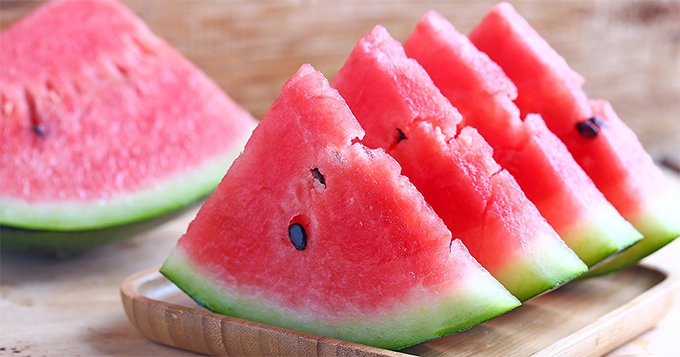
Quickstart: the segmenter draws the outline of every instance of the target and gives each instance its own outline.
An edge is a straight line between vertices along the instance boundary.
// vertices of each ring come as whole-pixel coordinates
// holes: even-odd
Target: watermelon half
[[[587,270],[587,266],[569,249],[526,197],[513,177],[493,160],[491,148],[473,128],[466,128],[457,133],[455,125],[461,121],[461,115],[438,90],[423,68],[415,60],[407,58],[400,43],[393,39],[382,26],[378,26],[360,40],[335,78],[332,84],[345,99],[367,133],[363,141],[368,147],[382,147],[401,164],[404,175],[409,178],[445,223],[454,236],[460,238],[477,260],[512,293],[523,301],[575,277]]]
[[[55,1],[46,4],[0,34],[0,183],[0,219],[3,250],[54,252],[65,254],[86,249],[154,225],[165,218],[164,214],[189,205],[212,191],[242,148],[257,122],[252,116],[226,96],[206,75],[149,30],[142,21],[120,3],[108,1]]]
[[[591,266],[639,241],[643,237],[618,212],[597,188],[589,177],[576,162],[565,146],[546,126],[539,115],[528,115],[522,122],[517,106],[512,102],[517,96],[517,89],[500,67],[474,46],[466,36],[458,32],[450,22],[436,12],[431,11],[425,14],[404,44],[405,53],[423,66],[442,93],[460,112],[463,118],[462,125],[476,128],[492,147],[494,159],[514,177],[524,192],[565,242],[587,265]]]
[[[203,206],[162,267],[161,272],[202,305],[219,313],[298,330],[384,348],[397,349],[467,328],[516,307],[520,303],[473,259],[459,240],[455,239],[409,181],[399,174],[399,165],[381,150],[372,150],[356,142],[364,133],[344,101],[319,72],[305,64],[284,86],[280,95],[253,133],[243,153],[234,163],[220,184]]]
[[[507,3],[500,3],[492,8],[482,21],[469,35],[472,42],[498,64],[517,86],[518,96],[515,102],[523,114],[537,113],[542,116],[549,129],[562,140],[573,156],[599,189],[618,211],[627,220],[644,236],[643,240],[611,261],[591,271],[591,275],[600,274],[630,266],[680,236],[680,204],[677,198],[670,195],[670,187],[662,172],[654,163],[630,128],[621,121],[608,103],[601,101],[591,102],[581,87],[585,80],[570,68],[564,59]]]

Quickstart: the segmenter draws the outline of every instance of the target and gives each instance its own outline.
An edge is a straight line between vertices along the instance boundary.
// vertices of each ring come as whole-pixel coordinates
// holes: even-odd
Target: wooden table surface
[[[333,78],[360,37],[366,35],[377,23],[385,26],[392,36],[401,41],[405,40],[425,11],[436,10],[448,19],[462,33],[468,33],[498,0],[257,0],[122,0],[144,20],[155,33],[166,40],[201,68],[230,95],[258,118],[262,117],[278,94],[282,84],[304,63],[310,63],[329,78]],[[643,144],[654,157],[671,159],[680,162],[680,0],[509,0],[530,23],[586,80],[584,88],[591,98],[603,98],[611,101],[620,116],[637,134]],[[0,0],[0,29],[3,29],[35,8],[45,0]]]
[[[378,23],[385,25],[395,38],[403,41],[425,10],[435,9],[452,21],[463,32],[468,32],[495,1],[325,1],[321,0],[257,1],[163,1],[125,0],[127,4],[147,22],[152,30],[167,40],[204,70],[233,97],[258,117],[262,116],[276,96],[281,85],[302,63],[309,62],[330,77],[339,69],[356,41]],[[129,275],[161,263],[193,217],[194,211],[154,230],[69,259],[59,260],[2,253],[0,263],[0,356],[161,356],[194,354],[154,344],[142,337],[127,320],[120,300],[119,285]],[[591,96],[609,99],[655,159],[673,166],[680,162],[680,0],[558,0],[554,1],[511,1],[587,81],[586,89]],[[680,354],[680,302],[676,302],[669,314],[653,329],[612,352],[611,356],[671,356]],[[39,5],[40,1],[0,0],[0,30]],[[676,241],[644,262],[680,275],[680,241]],[[666,170],[674,184],[675,194],[680,196],[680,174]]]
[[[194,215],[192,211],[173,221],[144,234],[92,251],[87,254],[69,259],[59,260],[2,253],[0,263],[1,280],[0,303],[0,356],[189,356],[195,354],[159,345],[145,339],[128,321],[123,309],[119,292],[120,283],[129,275],[161,264]],[[680,351],[680,339],[676,336],[680,326],[680,302],[677,298],[674,306],[665,318],[654,328],[612,352],[610,356],[674,356]],[[680,255],[680,239],[644,260],[645,263],[679,275],[680,267],[677,260]],[[680,195],[680,175],[667,172],[674,184],[675,194]]]

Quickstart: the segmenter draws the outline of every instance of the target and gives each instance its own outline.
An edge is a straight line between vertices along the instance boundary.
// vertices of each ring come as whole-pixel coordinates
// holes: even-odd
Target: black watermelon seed
[[[606,122],[604,120],[597,116],[593,116],[588,119],[588,121],[596,125],[601,128],[605,128],[608,126]]]
[[[325,179],[318,169],[319,168],[315,168],[311,170],[315,178],[325,187],[326,187]]]
[[[592,139],[596,137],[598,135],[599,131],[599,126],[598,126],[590,121],[581,121],[576,124],[576,128],[581,136],[588,139]]]
[[[33,125],[33,132],[37,135],[41,137],[44,137],[46,133],[44,126],[39,124],[37,125]]]
[[[291,242],[297,250],[305,250],[307,243],[307,234],[303,226],[299,223],[294,223],[289,226],[288,230],[288,234]]]
[[[398,135],[397,138],[397,143],[401,142],[403,140],[407,139],[407,138],[404,133],[401,129],[397,128]]]

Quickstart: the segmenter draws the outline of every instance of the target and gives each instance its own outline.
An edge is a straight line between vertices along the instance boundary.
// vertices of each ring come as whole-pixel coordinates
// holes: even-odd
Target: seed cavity
[[[317,179],[324,187],[325,189],[326,185],[325,179],[323,175],[324,174],[321,174],[318,168],[315,168],[311,170],[311,171],[315,179]]]
[[[401,129],[397,128],[397,143],[398,143],[408,138],[406,136],[404,133]]]
[[[115,62],[114,60],[114,65],[116,69],[122,77],[127,78],[129,77],[129,72],[127,68],[118,62]]]
[[[32,130],[37,136],[42,137],[46,136],[46,129],[38,112],[35,99],[32,93],[25,87],[24,93],[28,111],[28,115]]]
[[[288,234],[291,242],[297,250],[304,250],[307,245],[307,234],[302,224],[295,222],[290,225],[288,229]]]

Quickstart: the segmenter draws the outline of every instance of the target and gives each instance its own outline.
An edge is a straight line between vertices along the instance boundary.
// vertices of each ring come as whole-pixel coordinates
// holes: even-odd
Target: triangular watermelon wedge
[[[201,209],[162,267],[161,272],[202,305],[216,312],[320,335],[391,349],[397,349],[467,328],[516,307],[520,303],[473,259],[459,240],[455,239],[409,181],[399,173],[400,166],[382,150],[371,150],[356,141],[365,135],[344,101],[321,74],[305,64],[283,87],[280,95],[253,133],[243,153],[234,163],[220,184]]]
[[[475,127],[492,147],[494,159],[513,175],[524,192],[565,242],[587,265],[591,266],[639,241],[643,237],[618,212],[597,188],[589,177],[576,162],[563,143],[548,129],[539,115],[528,115],[523,122],[520,118],[519,110],[513,102],[517,95],[517,89],[500,67],[474,46],[466,36],[458,32],[450,22],[436,12],[426,13],[404,44],[405,53],[423,66],[442,93],[461,112],[463,119],[461,125]]]
[[[415,60],[407,58],[400,43],[393,39],[382,26],[376,26],[371,33],[360,40],[332,83],[344,98],[366,131],[365,143],[382,147],[400,163],[404,173],[414,184],[456,237],[461,239],[474,257],[512,293],[523,301],[554,287],[586,271],[587,267],[564,243],[524,194],[513,177],[493,160],[491,148],[473,128],[466,128],[456,134],[456,125],[461,119],[460,114],[438,90],[423,68]]]
[[[653,162],[633,132],[618,117],[610,106],[604,102],[591,103],[582,88],[584,79],[570,68],[564,59],[550,46],[509,3],[500,3],[492,8],[482,21],[469,35],[472,42],[502,67],[518,88],[518,96],[515,102],[523,114],[538,113],[543,117],[549,129],[563,141],[575,159],[605,196],[614,206],[644,237],[639,243],[610,262],[591,271],[590,275],[600,274],[630,266],[680,236],[680,202],[670,194],[671,190],[662,172]]]
[[[51,1],[6,29],[0,36],[0,218],[3,250],[26,251],[67,255],[123,237],[163,221],[167,215],[204,197],[215,188],[233,160],[240,152],[257,122],[249,113],[233,101],[199,69],[151,31],[135,14],[118,1]]]

